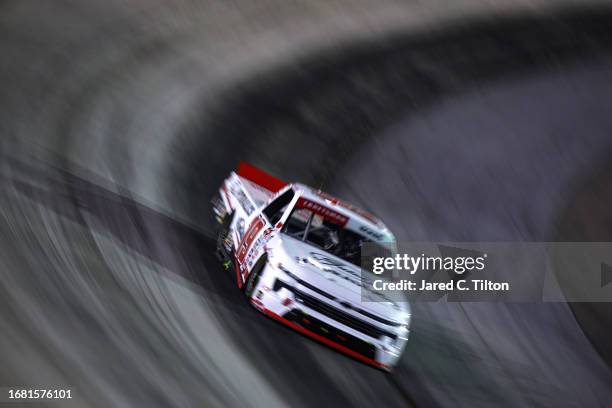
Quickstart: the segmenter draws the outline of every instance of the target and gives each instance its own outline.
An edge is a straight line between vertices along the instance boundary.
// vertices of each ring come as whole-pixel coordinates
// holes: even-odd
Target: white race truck
[[[249,164],[240,163],[238,169],[225,180],[213,202],[213,210],[220,227],[217,243],[217,254],[226,269],[232,269],[237,283],[254,307],[276,320],[316,340],[366,363],[388,371],[398,362],[408,339],[410,316],[409,304],[402,302],[362,302],[362,275],[371,273],[361,269],[361,246],[368,241],[392,250],[396,239],[383,223],[364,211],[324,193],[301,184],[288,184]]]

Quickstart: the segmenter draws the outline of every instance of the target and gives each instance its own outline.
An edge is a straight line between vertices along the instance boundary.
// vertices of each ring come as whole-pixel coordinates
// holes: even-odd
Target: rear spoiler
[[[274,193],[280,190],[287,185],[287,183],[246,162],[240,162],[236,172],[239,176],[248,180]]]

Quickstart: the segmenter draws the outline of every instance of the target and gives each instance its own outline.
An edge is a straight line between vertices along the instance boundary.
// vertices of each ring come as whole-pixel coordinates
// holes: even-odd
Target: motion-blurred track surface
[[[596,239],[566,215],[583,194],[582,183],[595,177],[610,159],[612,120],[607,110],[612,98],[612,9],[556,10],[535,7],[504,17],[510,10],[491,2],[477,14],[495,13],[497,17],[466,17],[483,4],[473,0],[455,8],[380,3],[373,12],[371,2],[275,3],[119,2],[13,2],[0,5],[0,87],[2,91],[0,185],[0,386],[53,385],[73,387],[75,406],[348,406],[604,406],[612,397],[610,369],[598,352],[601,339],[567,304],[415,304],[411,343],[397,371],[391,377],[324,348],[255,313],[212,256],[213,240],[208,201],[220,182],[241,158],[263,166],[284,178],[311,183],[370,208],[390,224],[400,239],[473,240],[509,240]]]

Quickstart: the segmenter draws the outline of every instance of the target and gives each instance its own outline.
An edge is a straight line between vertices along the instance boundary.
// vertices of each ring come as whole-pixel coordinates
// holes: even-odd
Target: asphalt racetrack
[[[464,1],[451,6],[360,1],[302,2],[148,2],[133,0],[128,2],[58,1],[6,1],[0,4],[0,135],[0,386],[38,385],[71,387],[74,399],[55,406],[180,406],[295,406],[604,407],[612,401],[611,353],[603,327],[610,327],[610,309],[604,304],[526,303],[415,303],[410,343],[399,366],[390,376],[319,345],[257,313],[244,299],[231,277],[213,257],[214,235],[209,200],[224,177],[243,159],[285,178],[317,186],[379,214],[401,240],[496,241],[610,240],[610,198],[612,135],[612,9],[601,6],[570,7],[561,2],[536,2],[512,7],[496,2]]]

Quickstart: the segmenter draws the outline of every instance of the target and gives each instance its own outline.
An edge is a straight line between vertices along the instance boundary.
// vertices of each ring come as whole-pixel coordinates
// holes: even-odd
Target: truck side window
[[[285,192],[271,202],[263,211],[263,212],[269,221],[272,225],[276,224],[281,218],[290,202],[294,196],[294,191],[290,188]]]

